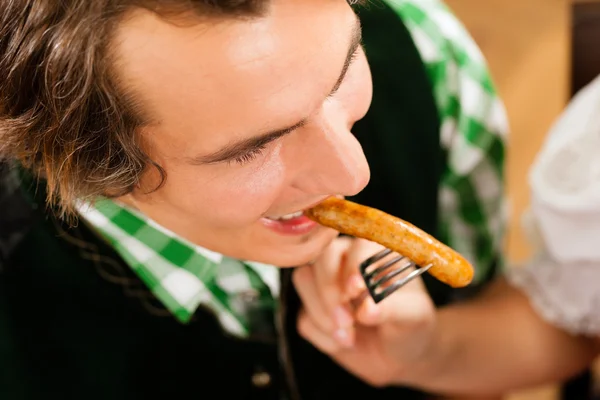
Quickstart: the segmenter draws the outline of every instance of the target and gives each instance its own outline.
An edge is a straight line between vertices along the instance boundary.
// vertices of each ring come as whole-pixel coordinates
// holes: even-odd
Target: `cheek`
[[[243,167],[232,165],[219,166],[209,173],[196,166],[196,171],[183,171],[178,175],[172,174],[173,178],[165,188],[168,192],[168,201],[183,212],[200,220],[212,222],[212,224],[230,227],[247,225],[253,223],[269,210],[278,197],[285,183],[285,168],[277,148],[260,158]]]

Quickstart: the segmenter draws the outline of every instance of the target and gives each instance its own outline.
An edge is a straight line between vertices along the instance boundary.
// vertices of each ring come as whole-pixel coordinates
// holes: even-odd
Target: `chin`
[[[324,229],[316,235],[312,237],[306,238],[299,243],[289,244],[291,243],[283,243],[279,245],[270,246],[262,251],[260,257],[255,257],[260,259],[255,260],[263,263],[277,266],[283,268],[288,268],[300,266],[308,264],[312,262],[318,258],[334,239],[338,236],[338,232],[330,229]]]

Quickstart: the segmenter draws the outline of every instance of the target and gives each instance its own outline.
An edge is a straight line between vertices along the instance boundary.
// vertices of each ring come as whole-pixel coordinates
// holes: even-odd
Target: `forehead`
[[[276,128],[303,118],[321,102],[336,80],[344,61],[356,18],[345,0],[274,0],[267,14],[254,19],[224,20],[207,19],[183,26],[171,24],[148,12],[139,11],[123,22],[113,43],[117,60],[116,71],[122,82],[135,93],[154,118],[171,132],[195,132],[208,147],[218,144],[221,139],[215,134],[209,135],[204,132],[218,132],[223,135],[243,135],[252,130]]]

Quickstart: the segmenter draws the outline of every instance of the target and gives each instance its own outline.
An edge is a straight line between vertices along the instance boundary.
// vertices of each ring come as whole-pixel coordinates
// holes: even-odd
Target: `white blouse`
[[[536,247],[536,256],[524,266],[512,268],[508,273],[509,281],[521,289],[530,297],[532,305],[547,321],[571,333],[600,336],[600,77],[597,78],[577,94],[552,128],[530,171],[531,205],[523,220],[524,226]]]

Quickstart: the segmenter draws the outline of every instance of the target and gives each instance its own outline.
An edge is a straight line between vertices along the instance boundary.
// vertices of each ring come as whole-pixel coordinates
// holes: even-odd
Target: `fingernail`
[[[378,320],[380,316],[380,309],[377,304],[371,303],[366,307],[368,307],[366,311],[367,318],[372,322],[374,322]]]
[[[348,287],[351,293],[356,293],[364,289],[365,288],[365,284],[363,280],[360,275],[356,274],[358,275],[354,275],[349,278]]]
[[[351,347],[352,345],[351,338],[349,332],[345,329],[339,329],[334,332],[334,337],[342,346],[347,347]]]
[[[339,305],[334,312],[334,319],[336,323],[336,326],[341,329],[347,328],[351,326],[353,322],[353,319],[349,312],[343,307]]]

